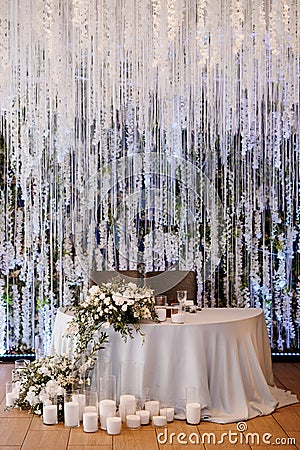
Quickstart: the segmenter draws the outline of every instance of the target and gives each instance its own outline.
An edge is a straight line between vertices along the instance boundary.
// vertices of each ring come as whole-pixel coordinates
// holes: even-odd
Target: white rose
[[[89,294],[93,296],[96,296],[98,294],[99,288],[97,285],[93,285],[89,290]]]

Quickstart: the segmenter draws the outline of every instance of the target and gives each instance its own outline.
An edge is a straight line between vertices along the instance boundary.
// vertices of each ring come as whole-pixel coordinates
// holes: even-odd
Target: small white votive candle
[[[43,405],[43,423],[46,425],[52,425],[57,424],[58,420],[57,413],[57,405]]]
[[[101,429],[106,430],[107,428],[107,418],[116,416],[116,402],[113,400],[108,399],[104,399],[99,402],[99,411],[100,417]]]
[[[150,412],[147,410],[140,410],[135,413],[140,416],[141,421],[141,425],[148,425],[150,421]]]
[[[166,308],[156,308],[156,313],[158,317],[158,320],[161,321],[165,321],[166,319]]]
[[[173,323],[177,323],[180,324],[184,323],[185,317],[185,313],[180,312],[176,314],[172,314],[171,319]]]
[[[92,433],[98,431],[98,416],[97,412],[84,412],[83,415],[83,431],[85,432]]]
[[[190,424],[195,425],[200,423],[201,417],[201,407],[200,403],[187,403],[186,406],[186,420],[188,424]]]
[[[70,402],[65,402],[64,405],[64,423],[66,427],[78,427],[79,425],[79,402],[77,401],[72,401]]]
[[[17,395],[15,392],[9,392],[7,393],[6,394],[6,407],[12,407],[14,406],[14,402],[18,396]]]
[[[126,424],[128,428],[136,429],[140,427],[141,421],[141,419],[139,415],[133,414],[135,415],[127,415],[126,418]]]
[[[134,415],[136,412],[136,400],[135,396],[127,394],[120,396],[120,414],[122,422],[126,422],[126,416],[129,415]]]
[[[154,415],[152,418],[152,425],[158,427],[163,427],[167,425],[167,420],[166,416],[160,415]]]
[[[109,417],[106,419],[107,433],[110,435],[115,435],[120,434],[121,430],[121,418],[119,417]]]
[[[153,416],[158,416],[159,414],[160,409],[160,405],[159,401],[155,400],[145,401],[145,410],[149,411],[150,415],[150,419],[152,419]]]
[[[161,408],[160,411],[160,415],[162,416],[166,416],[167,420],[167,422],[172,422],[174,419],[174,408],[172,407],[168,407],[164,408]]]

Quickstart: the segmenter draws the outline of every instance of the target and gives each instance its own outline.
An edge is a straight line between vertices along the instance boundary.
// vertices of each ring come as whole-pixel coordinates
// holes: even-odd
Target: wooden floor
[[[236,424],[229,424],[223,425],[203,422],[198,426],[190,426],[181,421],[175,421],[167,426],[168,439],[166,444],[162,436],[159,440],[158,435],[163,429],[155,429],[150,425],[135,431],[123,429],[120,435],[112,437],[102,430],[93,434],[83,433],[82,428],[76,429],[67,429],[61,422],[56,426],[44,426],[40,417],[30,415],[26,412],[15,409],[9,412],[4,411],[5,407],[5,380],[10,380],[12,365],[1,363],[0,368],[0,449],[11,450],[46,450],[50,449],[61,450],[158,450],[162,449],[171,450],[178,450],[182,448],[195,449],[233,449],[237,450],[267,448],[268,444],[261,441],[265,433],[269,433],[273,436],[267,438],[271,444],[271,449],[300,449],[300,403],[279,409],[271,415],[252,419],[246,422],[247,433],[258,433],[261,445],[257,445],[257,441],[247,443],[243,441],[245,435],[237,431]],[[277,363],[273,365],[276,386],[290,390],[300,398],[300,363]],[[219,443],[222,433],[227,433],[224,437],[223,444]],[[183,441],[191,439],[190,443],[184,444]],[[235,443],[236,435],[240,441]],[[179,435],[186,432],[186,437]],[[170,433],[174,433],[173,441]],[[213,443],[214,435],[217,441]],[[200,443],[196,442],[197,436]],[[204,433],[210,433],[210,444],[209,435]]]

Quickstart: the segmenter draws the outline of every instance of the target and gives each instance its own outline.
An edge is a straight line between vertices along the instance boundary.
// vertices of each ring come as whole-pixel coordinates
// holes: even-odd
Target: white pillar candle
[[[190,424],[195,425],[200,423],[201,415],[201,407],[200,403],[187,403],[186,406],[186,420],[188,424]]]
[[[106,430],[107,428],[107,418],[116,416],[116,402],[113,400],[108,399],[104,399],[99,402],[99,411],[100,417],[101,429]]]
[[[14,406],[14,402],[18,396],[17,395],[15,392],[9,392],[7,393],[6,394],[6,407],[12,407]]]
[[[79,425],[79,402],[77,401],[73,401],[69,402],[65,402],[64,405],[64,422],[65,426],[70,427],[78,427]]]
[[[131,395],[121,395],[120,398],[120,414],[122,422],[126,422],[126,416],[129,415],[134,415],[136,412],[136,400],[135,396]]]
[[[126,416],[126,424],[128,428],[132,428],[135,429],[139,428],[141,423],[141,419],[139,415],[134,414],[134,415],[131,414]]]
[[[86,405],[86,398],[85,394],[75,394],[74,396],[73,394],[73,399],[79,403],[79,420],[82,421],[83,419],[83,415],[84,409]]]
[[[106,419],[107,433],[110,435],[115,435],[120,434],[121,430],[121,418],[119,417],[109,417]]]
[[[172,422],[174,419],[174,408],[172,407],[168,407],[164,408],[161,408],[160,411],[160,415],[162,416],[166,416],[167,418],[167,422]]]
[[[160,405],[159,401],[155,400],[145,401],[145,410],[149,411],[150,415],[150,419],[152,419],[153,416],[158,416],[159,414],[160,409]]]
[[[88,433],[97,432],[98,430],[98,416],[97,412],[93,411],[93,412],[88,411],[90,412],[84,412],[83,415],[83,431]]]
[[[57,405],[43,405],[43,423],[47,425],[50,425],[57,424],[58,420],[57,419]]]
[[[147,410],[140,410],[135,413],[140,416],[141,420],[141,425],[148,425],[150,420],[150,412]]]
[[[152,422],[153,426],[162,427],[167,425],[167,420],[166,416],[160,415],[153,415],[152,420]]]
[[[97,414],[97,407],[95,406],[89,405],[91,406],[85,406],[83,409],[83,414],[89,412],[96,412]]]

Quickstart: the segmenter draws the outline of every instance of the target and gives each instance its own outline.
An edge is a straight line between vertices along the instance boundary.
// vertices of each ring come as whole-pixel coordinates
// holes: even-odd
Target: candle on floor
[[[186,420],[188,424],[195,425],[200,423],[201,417],[201,407],[200,403],[187,403],[186,406]]]
[[[82,421],[83,419],[83,415],[84,409],[86,405],[86,398],[85,394],[74,394],[73,397],[74,401],[77,401],[79,404],[79,420]]]
[[[166,416],[167,418],[167,422],[172,422],[174,419],[174,408],[172,407],[168,407],[164,408],[161,408],[160,411],[160,415],[162,416]]]
[[[153,415],[152,420],[152,425],[158,427],[163,427],[167,425],[167,420],[166,416],[158,415]]]
[[[146,410],[140,410],[135,413],[140,416],[141,420],[141,425],[148,425],[150,421],[150,412]]]
[[[94,412],[84,412],[83,415],[83,431],[89,433],[97,432],[98,430],[98,413],[93,411]]]
[[[141,420],[140,416],[135,414],[133,415],[131,414],[126,416],[126,424],[128,428],[136,429],[140,427],[141,421]]]
[[[106,419],[107,433],[110,435],[115,435],[120,434],[121,430],[121,418],[119,417],[109,417]]]
[[[71,401],[69,402],[65,402],[64,405],[64,423],[66,427],[79,427],[79,421],[80,423],[79,416],[79,402],[77,401]]]
[[[158,400],[151,400],[145,402],[145,410],[149,411],[150,415],[150,418],[151,420],[153,416],[158,416],[159,414],[160,408],[160,404]]]
[[[121,395],[120,398],[120,414],[122,422],[126,422],[126,416],[129,415],[134,415],[136,412],[136,400],[135,396],[127,394],[125,395]]]
[[[14,403],[17,397],[18,397],[16,393],[14,392],[10,392],[6,393],[6,407],[13,407],[14,405]]]
[[[58,405],[43,405],[43,423],[46,425],[53,425],[58,423],[57,406]]]
[[[101,429],[106,430],[107,428],[107,418],[116,416],[116,402],[113,400],[108,399],[104,399],[99,402],[99,411],[100,417]]]

